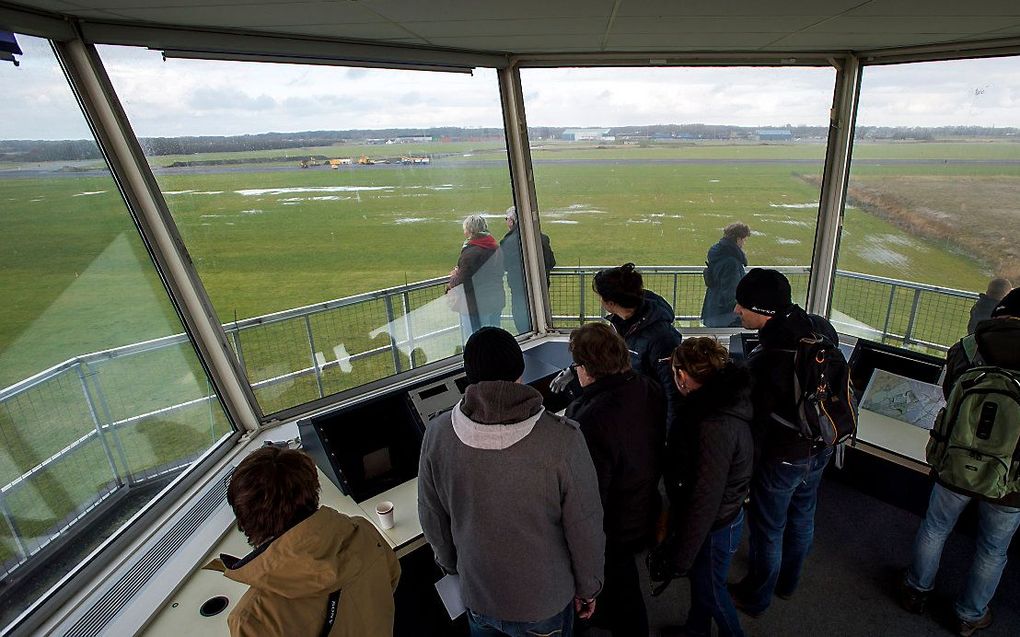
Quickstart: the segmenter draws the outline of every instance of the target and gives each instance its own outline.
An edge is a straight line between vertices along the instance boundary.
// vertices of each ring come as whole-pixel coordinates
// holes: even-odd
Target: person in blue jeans
[[[951,487],[935,475],[936,480],[929,501],[927,512],[915,539],[912,564],[907,571],[901,594],[901,603],[906,610],[917,613],[923,612],[937,572],[944,545],[962,512],[972,500],[977,500],[979,521],[975,555],[965,584],[955,603],[958,634],[967,637],[991,625],[992,619],[989,603],[994,595],[1006,564],[1008,547],[1020,523],[1020,493],[1011,493],[1000,499],[992,500]],[[947,398],[959,378],[967,371],[980,363],[1020,371],[1020,288],[1010,291],[992,311],[992,318],[978,323],[973,338],[978,360],[968,355],[962,340],[949,349],[943,391]]]
[[[751,489],[749,516],[749,573],[731,589],[736,607],[754,618],[767,610],[774,594],[787,599],[794,594],[813,541],[815,512],[822,475],[832,455],[833,449],[807,439],[781,422],[798,422],[795,382],[794,351],[801,338],[816,334],[838,343],[838,334],[825,318],[807,313],[793,302],[789,280],[777,270],[754,268],[737,285],[735,309],[743,328],[759,330],[759,345],[748,355],[748,366],[754,381],[752,396],[754,415],[752,422],[757,458]]]
[[[730,562],[740,543],[744,521],[743,505],[751,482],[754,448],[750,424],[752,414],[750,373],[730,360],[727,349],[711,337],[689,338],[676,348],[671,359],[675,385],[684,399],[684,409],[668,440],[665,484],[670,501],[670,529],[672,540],[656,550],[669,547],[672,572],[690,577],[691,605],[683,632],[689,636],[710,636],[714,620],[722,637],[743,637],[743,632],[726,586]]]
[[[571,634],[573,618],[562,615],[576,611],[580,619],[589,619],[595,611],[604,580],[605,538],[598,477],[584,436],[577,423],[546,411],[541,393],[520,381],[526,367],[520,345],[508,331],[486,326],[471,335],[464,348],[464,372],[469,383],[460,402],[430,420],[424,434],[418,472],[418,513],[425,539],[432,547],[437,565],[446,573],[458,575],[462,600],[474,635],[552,634],[565,637]]]
[[[547,619],[536,622],[521,622],[505,621],[490,617],[468,610],[468,614],[471,637],[572,637],[573,633],[575,610],[575,604],[571,603],[561,612]]]

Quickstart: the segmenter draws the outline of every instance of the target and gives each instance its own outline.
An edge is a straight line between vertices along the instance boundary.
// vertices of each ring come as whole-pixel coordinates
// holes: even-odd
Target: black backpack
[[[786,350],[794,355],[794,377],[793,388],[797,419],[793,423],[773,412],[773,419],[797,431],[803,438],[829,446],[841,444],[855,435],[857,428],[856,406],[851,397],[850,380],[848,364],[838,345],[822,335],[814,333],[799,340],[796,350]]]

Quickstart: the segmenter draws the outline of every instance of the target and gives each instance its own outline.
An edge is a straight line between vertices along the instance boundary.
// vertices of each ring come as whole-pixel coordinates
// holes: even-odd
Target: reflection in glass
[[[513,204],[495,71],[476,70],[474,75],[398,70],[163,59],[155,51],[103,46],[100,51],[198,272],[264,412],[273,413],[457,354],[473,321],[515,329],[509,305],[494,302],[505,295],[504,268],[495,260],[490,269],[453,282],[449,274],[464,249],[463,222],[468,216],[484,219],[497,243],[507,205]],[[486,291],[463,299],[481,306],[465,312],[446,294],[448,286]]]
[[[1020,218],[1016,204],[1020,183],[1020,115],[1009,99],[1020,90],[1020,58],[1012,57],[866,67],[864,71],[845,216],[831,316],[840,330],[878,341],[935,351],[943,350],[973,329],[972,311],[978,319],[1001,291],[1020,281]]]
[[[0,594],[0,627],[8,623],[160,491],[171,480],[232,430],[160,281],[47,41],[18,35],[24,53],[19,67],[0,63],[0,82],[6,92],[0,124],[0,196],[3,230],[0,234],[0,295],[4,300],[0,332],[0,569],[6,586]]]
[[[582,292],[598,267],[633,262],[642,269],[647,286],[671,304],[681,324],[723,326],[732,322],[732,290],[745,267],[778,266],[791,280],[796,301],[804,302],[819,202],[819,193],[835,73],[831,68],[586,68],[578,69],[522,69],[522,75],[542,229],[549,234],[560,264],[550,284],[555,326],[575,326],[601,314],[596,299]],[[719,243],[726,227],[739,222],[750,227],[745,246],[728,250],[723,268],[705,266],[721,257]]]

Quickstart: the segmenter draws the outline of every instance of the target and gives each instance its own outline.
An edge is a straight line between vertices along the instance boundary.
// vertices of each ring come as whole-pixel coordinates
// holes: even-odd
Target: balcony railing
[[[182,334],[75,357],[0,391],[0,431],[8,450],[27,449],[0,474],[0,515],[5,543],[0,548],[0,576],[6,577],[43,550],[70,537],[76,523],[126,488],[180,471],[230,432],[210,386],[193,381],[206,376],[196,364],[188,338]],[[461,334],[455,314],[420,321],[422,310],[444,295],[446,278],[438,278],[233,322],[223,327],[264,411],[274,412],[419,366],[426,360],[423,350],[452,354]],[[836,276],[831,319],[840,332],[929,351],[943,351],[965,333],[968,315],[977,294],[881,277],[841,271]],[[596,266],[554,269],[549,292],[554,329],[570,329],[603,316],[597,296],[590,289]],[[640,267],[646,286],[671,302],[681,329],[698,326],[704,291],[701,266]],[[808,267],[778,267],[790,279],[795,302],[804,303],[809,273]],[[139,391],[140,368],[157,378],[185,378],[190,380]],[[192,425],[185,436],[173,437],[173,425],[185,421]],[[61,440],[42,431],[45,426],[61,431]],[[511,316],[504,316],[504,326],[512,327]]]

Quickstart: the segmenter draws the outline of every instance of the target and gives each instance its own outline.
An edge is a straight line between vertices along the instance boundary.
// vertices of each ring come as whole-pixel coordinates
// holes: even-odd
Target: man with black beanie
[[[487,326],[473,333],[464,346],[464,366],[469,384],[460,403],[427,423],[419,466],[418,499],[419,515],[426,540],[432,545],[438,565],[446,572],[459,574],[462,595],[473,634],[571,634],[575,613],[586,619],[595,611],[595,597],[602,588],[605,544],[602,509],[596,472],[585,441],[576,422],[545,412],[540,392],[519,382],[525,367],[520,345],[506,330]]]
[[[817,494],[823,472],[832,454],[832,448],[802,438],[798,432],[779,423],[780,418],[790,422],[798,421],[794,377],[794,352],[801,338],[817,334],[838,345],[838,334],[824,317],[809,314],[792,302],[790,282],[781,272],[754,267],[737,285],[735,310],[744,328],[759,330],[759,345],[749,354],[747,362],[754,381],[752,396],[754,414],[752,423],[757,459],[750,497],[749,533],[750,549],[748,575],[732,588],[735,605],[750,616],[760,616],[770,605],[773,593],[785,598],[792,596],[797,586],[802,568],[812,543]]]

